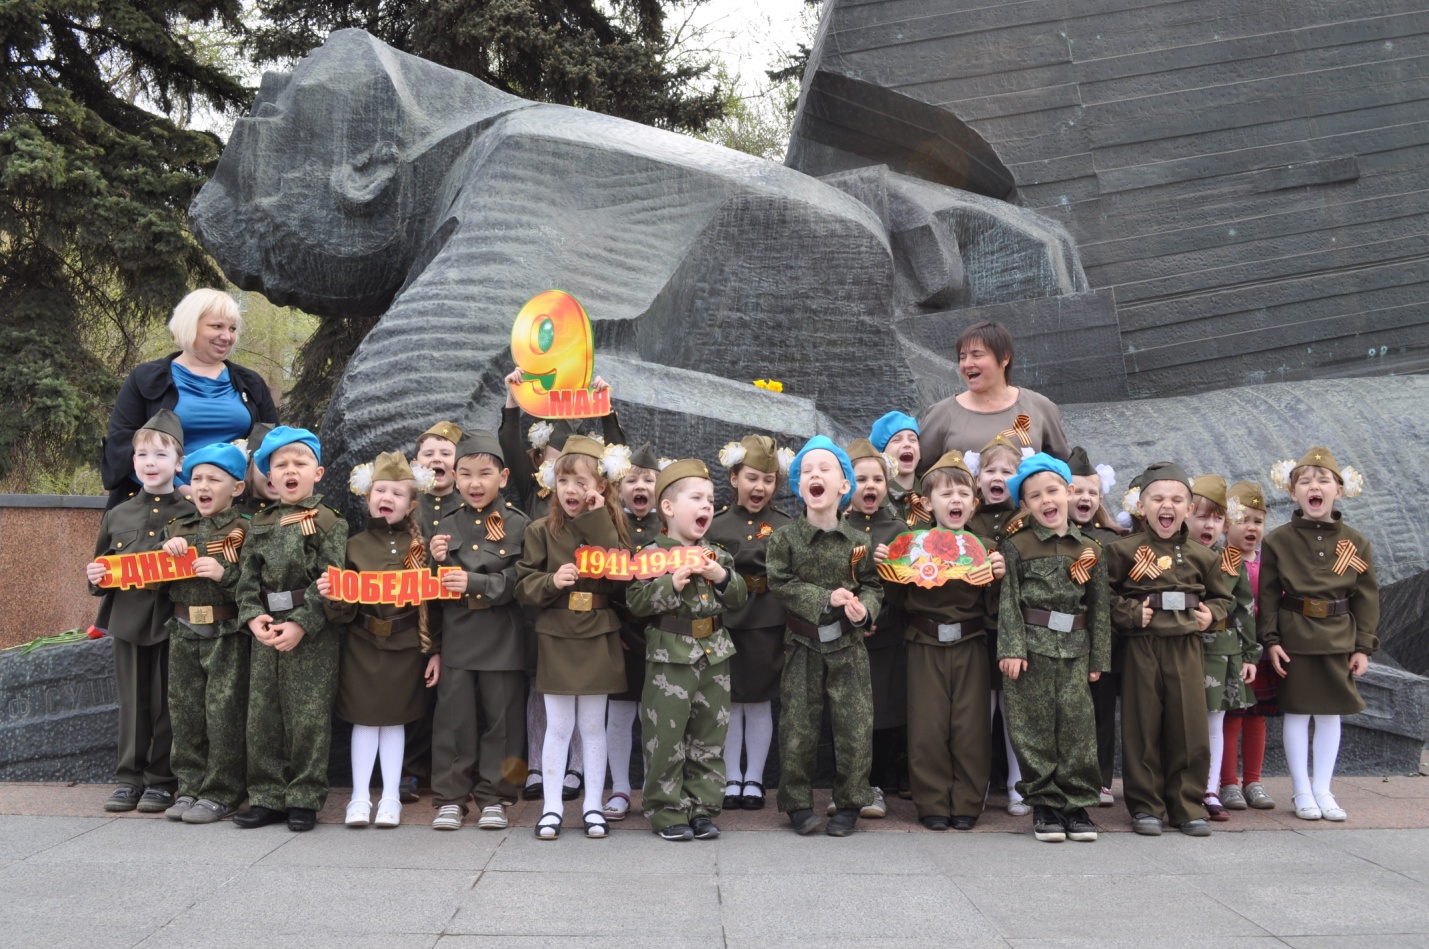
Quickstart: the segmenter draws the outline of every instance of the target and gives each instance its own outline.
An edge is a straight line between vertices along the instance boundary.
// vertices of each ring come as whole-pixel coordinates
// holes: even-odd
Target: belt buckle
[[[1161,593],[1161,609],[1174,611],[1186,609],[1186,595],[1184,591],[1169,591]]]
[[[939,642],[951,642],[959,640],[962,636],[962,632],[961,623],[953,623],[951,624],[938,624],[937,633]]]
[[[1053,631],[1064,633],[1073,631],[1075,620],[1075,614],[1052,611],[1049,614],[1047,628]]]
[[[198,625],[210,625],[215,622],[213,605],[203,605],[201,606],[190,606],[188,609],[188,620],[191,624]]]
[[[1305,598],[1304,603],[1303,615],[1312,618],[1327,618],[1329,614],[1329,601],[1325,600]]]
[[[593,595],[589,592],[573,592],[569,594],[568,608],[573,611],[587,612],[593,610]]]
[[[393,621],[370,616],[369,615],[367,628],[369,632],[380,638],[387,638],[391,636],[393,629]]]
[[[478,610],[489,609],[490,605],[486,600],[479,596],[466,596],[466,606],[472,610]]]
[[[268,608],[272,612],[278,612],[292,610],[294,607],[292,591],[283,591],[268,594],[267,599]]]
[[[713,632],[713,618],[704,618],[691,621],[691,634],[693,638],[699,639],[709,637]]]
[[[830,624],[824,625],[818,627],[818,638],[821,643],[828,643],[836,641],[843,634],[842,623],[835,622]]]

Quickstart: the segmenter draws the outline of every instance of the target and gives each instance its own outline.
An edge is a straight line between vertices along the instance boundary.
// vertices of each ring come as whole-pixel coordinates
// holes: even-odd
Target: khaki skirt
[[[1333,715],[1356,714],[1366,708],[1349,669],[1350,654],[1311,655],[1291,654],[1289,663],[1285,665],[1287,675],[1278,681],[1278,703],[1281,711],[1288,714]]]
[[[590,637],[566,638],[538,633],[538,654],[535,689],[543,694],[560,695],[617,695],[625,692],[627,687],[624,658],[618,630]]]
[[[357,635],[350,633],[344,638],[336,713],[342,719],[355,725],[372,726],[404,725],[421,718],[425,712],[424,691],[424,673],[428,658],[419,648],[383,650]]]
[[[747,629],[728,629],[736,650],[730,660],[731,702],[737,704],[756,704],[771,701],[779,696],[781,679],[785,661],[784,626]]]

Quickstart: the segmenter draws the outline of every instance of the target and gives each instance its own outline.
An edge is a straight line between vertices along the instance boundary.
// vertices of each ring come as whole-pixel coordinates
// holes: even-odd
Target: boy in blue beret
[[[899,519],[916,529],[931,526],[931,515],[926,501],[916,492],[917,470],[921,463],[921,453],[918,421],[904,412],[892,411],[877,419],[871,430],[869,440],[874,449],[892,459],[894,468],[888,483],[888,502]]]

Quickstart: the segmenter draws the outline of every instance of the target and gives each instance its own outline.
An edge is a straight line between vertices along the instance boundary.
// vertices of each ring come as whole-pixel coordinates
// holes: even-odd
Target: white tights
[[[383,799],[400,800],[400,779],[405,747],[405,726],[371,726],[353,725],[351,740],[351,757],[353,777],[352,801],[370,801],[370,784],[375,762],[380,750]]]
[[[608,704],[606,729],[605,733],[613,793],[623,793],[628,797],[632,791],[631,780],[633,741],[633,725],[640,706],[639,702],[619,700],[610,700]]]
[[[1283,743],[1295,795],[1311,794],[1317,797],[1328,794],[1338,754],[1341,732],[1341,720],[1339,715],[1306,715],[1285,713],[1283,720]],[[1311,750],[1310,721],[1314,718],[1313,752],[1314,770],[1313,783],[1310,775],[1310,754]]]
[[[727,784],[726,794],[739,794],[741,785],[747,783],[763,784],[765,766],[773,737],[772,702],[756,703],[732,703],[728,735],[726,740],[724,764]],[[741,768],[741,751],[747,758],[747,768]]]
[[[545,696],[533,688],[529,693],[527,713],[527,737],[530,759],[527,785],[543,779],[544,744],[547,722]],[[573,737],[569,753],[569,769],[583,774],[581,738],[577,732]],[[562,761],[554,773],[554,780],[559,785],[563,780],[567,765],[566,761]]]
[[[1001,726],[1002,738],[1005,747],[1008,771],[1007,782],[1007,790],[1009,801],[1014,802],[1022,800],[1022,796],[1016,789],[1016,785],[1021,779],[1021,772],[1007,728],[1006,719],[1006,708],[1002,691],[993,691],[990,697],[991,709],[994,714],[1001,703],[1003,710],[1003,717]]]
[[[1210,765],[1206,793],[1218,799],[1219,781],[1224,751],[1224,737],[1223,730],[1226,713],[1223,709],[1219,711],[1209,711],[1207,718],[1210,742]]]
[[[585,775],[605,775],[607,764],[605,725],[607,695],[556,695],[546,694],[544,698],[547,722],[542,757],[543,772],[548,775],[560,775],[573,734],[578,730],[582,740]],[[544,785],[544,812],[563,813],[562,780],[545,780]],[[603,781],[593,779],[585,782],[582,812],[602,810]]]

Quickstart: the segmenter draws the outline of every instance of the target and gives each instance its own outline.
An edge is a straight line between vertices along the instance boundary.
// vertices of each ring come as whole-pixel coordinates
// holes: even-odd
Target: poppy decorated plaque
[[[938,587],[953,579],[977,586],[987,585],[994,579],[988,551],[974,534],[966,531],[933,528],[906,532],[898,535],[889,546],[888,559],[877,566],[880,577],[887,581],[929,588]]]

